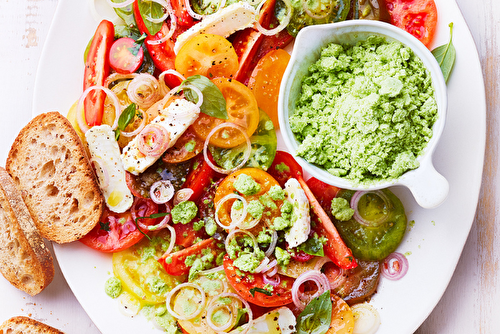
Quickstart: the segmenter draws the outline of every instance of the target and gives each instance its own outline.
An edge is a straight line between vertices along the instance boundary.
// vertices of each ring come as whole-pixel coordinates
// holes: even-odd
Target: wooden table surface
[[[475,220],[454,275],[440,302],[416,333],[421,334],[461,334],[487,334],[500,333],[500,275],[499,265],[500,257],[500,236],[497,217],[500,200],[498,179],[500,118],[500,102],[498,97],[500,92],[500,0],[456,0],[474,37],[480,57],[485,83],[487,103],[487,136],[485,162],[481,192]],[[2,45],[0,49],[0,104],[2,119],[0,126],[1,143],[0,152],[0,165],[4,165],[9,147],[18,132],[30,120],[35,76],[39,58],[57,5],[57,0],[0,0],[0,26]],[[56,266],[56,277],[50,286],[38,296],[31,297],[15,289],[0,275],[0,323],[14,315],[27,315],[47,323],[68,333],[98,334],[98,330],[86,314],[73,295],[62,275],[60,269]],[[439,262],[439,253],[435,258]]]

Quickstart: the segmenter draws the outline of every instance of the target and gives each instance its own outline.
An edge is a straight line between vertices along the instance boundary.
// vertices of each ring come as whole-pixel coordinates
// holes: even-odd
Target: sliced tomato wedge
[[[85,65],[84,80],[83,89],[85,90],[92,86],[103,86],[106,79],[110,72],[109,57],[110,49],[114,39],[114,26],[112,22],[103,19],[97,28],[92,40],[87,57]],[[85,118],[88,126],[101,125],[104,111],[104,102],[107,95],[101,90],[96,90],[89,93],[85,100],[84,106],[85,110]]]
[[[189,273],[190,267],[186,265],[185,261],[187,257],[193,255],[197,256],[201,256],[203,250],[207,249],[211,249],[212,253],[214,254],[214,258],[216,258],[218,249],[217,244],[217,240],[210,238],[197,243],[189,247],[177,252],[162,256],[158,261],[164,268],[167,273],[174,276],[178,276],[185,275]]]
[[[386,0],[386,7],[390,15],[392,24],[407,31],[418,39],[429,48],[437,29],[437,9],[434,0]]]
[[[133,207],[136,211],[133,213],[130,209],[124,213],[114,213],[105,207],[99,223],[87,234],[79,241],[87,246],[102,252],[118,252],[127,248],[135,244],[145,236],[138,228],[133,219],[133,214],[137,217],[147,217],[152,215],[158,213],[158,205],[148,199],[136,198]],[[155,225],[160,218],[151,218],[147,219],[142,219],[140,222],[146,225]]]
[[[276,274],[279,278],[279,284],[273,287],[272,292],[265,289],[266,285],[264,281],[263,274],[241,274],[233,264],[233,262],[226,253],[224,260],[224,269],[228,280],[231,285],[240,296],[247,301],[258,306],[269,307],[275,307],[289,304],[293,302],[291,290],[294,282],[294,278],[278,274]]]

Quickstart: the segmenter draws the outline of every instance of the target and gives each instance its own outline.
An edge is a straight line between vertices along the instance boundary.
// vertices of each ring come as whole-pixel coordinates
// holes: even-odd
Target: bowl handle
[[[448,195],[449,189],[449,184],[445,177],[438,173],[435,169],[431,163],[421,165],[413,176],[400,181],[400,183],[409,188],[417,203],[422,207],[426,209],[432,209],[442,204]]]

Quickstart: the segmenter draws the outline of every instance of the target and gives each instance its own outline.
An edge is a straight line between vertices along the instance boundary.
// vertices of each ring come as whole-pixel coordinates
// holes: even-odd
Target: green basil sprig
[[[252,288],[248,291],[253,295],[251,296],[255,297],[255,292],[259,292],[268,296],[272,296],[272,294],[271,292],[266,290],[262,288],[256,287]]]
[[[303,251],[308,254],[315,256],[319,256],[323,257],[324,255],[323,245],[321,241],[317,238],[312,237],[308,239],[307,240],[307,241],[303,243],[298,246],[298,249]]]
[[[115,136],[116,140],[118,140],[120,136],[121,131],[124,131],[127,126],[134,118],[136,114],[137,107],[135,103],[132,103],[124,109],[120,115],[119,119],[118,120],[118,126],[116,130],[115,131]]]
[[[203,102],[200,108],[201,112],[213,117],[223,119],[228,119],[226,107],[226,101],[220,89],[211,81],[207,78],[201,75],[195,75],[188,78],[181,83],[185,85],[189,84],[194,86],[200,90],[203,95]],[[184,93],[186,99],[194,103],[197,103],[198,99],[196,92],[185,88]]]
[[[311,301],[297,318],[297,334],[323,334],[327,332],[330,326],[332,313],[332,303],[330,297],[330,291],[326,291],[321,295]]]
[[[456,51],[452,43],[453,23],[452,21],[449,25],[450,29],[450,35],[449,42],[446,44],[438,47],[433,50],[432,49],[432,53],[438,62],[444,77],[446,83],[447,82],[453,68],[455,62],[456,56]]]
[[[151,22],[148,18],[158,19],[164,16],[162,5],[158,3],[151,1],[146,1],[138,0],[138,4],[140,13],[143,21],[150,35],[156,35],[161,29],[163,22],[157,23]]]

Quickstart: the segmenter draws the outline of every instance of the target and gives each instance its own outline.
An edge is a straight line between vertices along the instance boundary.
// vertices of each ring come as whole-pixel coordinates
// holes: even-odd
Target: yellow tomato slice
[[[239,67],[238,57],[232,45],[228,40],[221,36],[209,34],[201,34],[192,38],[182,46],[175,58],[175,66],[176,70],[186,77],[198,74],[211,78],[218,77],[232,77],[237,71]]]
[[[278,99],[281,81],[291,56],[285,51],[281,49],[277,49],[269,52],[260,60],[254,69],[248,83],[248,86],[252,91],[257,101],[259,107],[267,113],[273,122],[275,128],[279,129],[278,118]]]
[[[344,300],[337,296],[332,294],[331,296],[332,302],[332,315],[330,327],[326,333],[327,334],[349,334],[353,333],[354,327],[354,319],[353,314],[349,306]]]
[[[211,81],[220,89],[226,101],[226,108],[228,116],[227,120],[217,118],[201,113],[198,118],[192,126],[193,131],[201,138],[205,140],[214,127],[224,122],[231,122],[237,124],[245,130],[248,136],[251,136],[257,128],[259,123],[259,111],[256,99],[248,87],[237,81],[225,78],[217,78]],[[245,142],[245,137],[239,130],[230,128],[222,128],[210,137],[210,144],[222,148],[231,148],[236,146]]]

